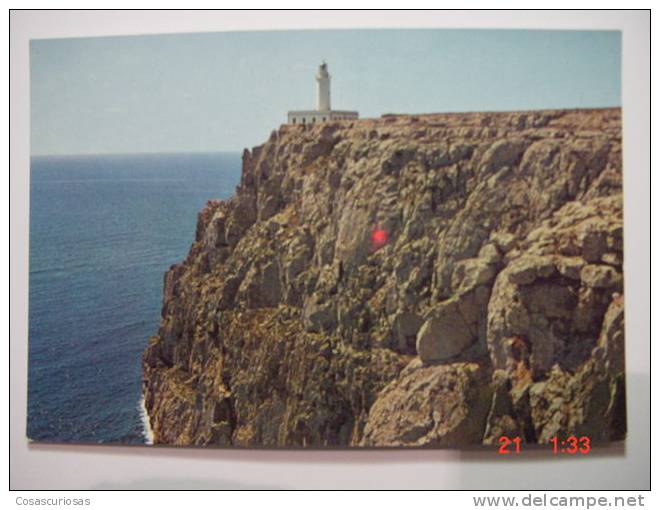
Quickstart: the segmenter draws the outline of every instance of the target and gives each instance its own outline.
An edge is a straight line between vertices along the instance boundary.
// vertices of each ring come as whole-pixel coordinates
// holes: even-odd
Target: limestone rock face
[[[604,244],[598,259],[610,248],[621,255],[617,238],[621,225],[620,197],[607,197],[592,200],[581,207],[572,202],[561,208],[548,220],[528,235],[522,244],[527,250],[507,264],[497,277],[488,306],[488,326],[487,339],[493,366],[500,369],[510,368],[517,360],[509,345],[511,338],[523,338],[527,351],[525,355],[534,377],[541,377],[556,364],[565,369],[573,370],[591,357],[592,349],[596,346],[606,312],[616,296],[622,291],[623,279],[620,265],[591,264],[584,257],[585,245],[592,238],[581,234],[585,231],[602,237]]]
[[[607,441],[625,435],[623,269],[620,110],[614,109],[499,113],[405,115],[310,125],[282,125],[265,144],[244,152],[242,175],[234,197],[226,201],[210,201],[198,216],[195,240],[186,259],[166,271],[160,327],[143,355],[144,395],[156,443],[256,447],[397,446],[456,446],[496,442],[500,434],[518,435],[528,442],[545,442],[554,434],[584,433]]]
[[[598,347],[602,350],[603,358],[606,359],[608,372],[615,374],[623,374],[625,369],[624,342],[625,331],[624,330],[624,307],[623,296],[615,294],[603,320],[602,328],[598,343]]]
[[[623,377],[601,372],[595,360],[590,360],[573,373],[569,373],[558,367],[554,367],[547,380],[530,385],[529,391],[529,405],[537,442],[548,443],[552,437],[566,437],[570,435],[587,436],[594,442],[621,439],[625,434],[625,391]]]
[[[518,412],[513,402],[513,398],[511,394],[511,380],[505,371],[495,371],[492,376],[491,386],[493,391],[492,399],[486,423],[483,439],[483,444],[499,444],[499,438],[504,435],[510,438],[520,437],[524,443],[527,439],[525,432],[524,425],[518,418]]]
[[[370,410],[362,442],[363,446],[435,446],[458,447],[481,442],[492,393],[486,371],[475,363],[460,363],[425,367],[418,361],[413,361],[396,380],[386,387]]]

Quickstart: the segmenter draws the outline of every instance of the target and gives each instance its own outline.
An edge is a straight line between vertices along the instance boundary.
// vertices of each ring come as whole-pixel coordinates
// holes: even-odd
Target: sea
[[[144,444],[150,441],[141,392],[141,356],[150,336],[157,332],[161,310],[164,271],[185,257],[194,238],[197,213],[209,199],[223,199],[232,195],[240,179],[241,153],[54,156],[40,156],[31,158],[29,289],[29,342],[27,436],[33,441],[50,442]]]

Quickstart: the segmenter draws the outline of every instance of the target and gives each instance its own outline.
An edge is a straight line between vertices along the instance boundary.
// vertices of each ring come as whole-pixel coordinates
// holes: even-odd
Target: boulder
[[[487,371],[475,363],[461,363],[424,367],[419,360],[413,360],[397,379],[387,386],[378,396],[369,412],[361,445],[394,447],[401,446],[442,446],[456,447],[481,444],[486,420],[492,398],[492,391],[488,383]]]
[[[455,357],[474,343],[478,339],[461,312],[458,298],[446,302],[437,307],[432,316],[425,321],[417,335],[416,346],[418,355],[423,362],[432,362],[443,361]]]

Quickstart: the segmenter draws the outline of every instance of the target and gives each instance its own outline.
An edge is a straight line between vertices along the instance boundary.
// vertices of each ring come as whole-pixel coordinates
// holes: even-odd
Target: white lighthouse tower
[[[319,67],[315,77],[316,81],[316,100],[317,98],[316,110],[288,111],[288,123],[293,124],[312,124],[320,122],[357,119],[358,111],[352,111],[332,110],[330,96],[330,76],[327,65],[324,61]]]
[[[327,65],[324,61],[319,67],[316,77],[317,87],[317,111],[331,111],[330,92],[330,76],[327,69]]]

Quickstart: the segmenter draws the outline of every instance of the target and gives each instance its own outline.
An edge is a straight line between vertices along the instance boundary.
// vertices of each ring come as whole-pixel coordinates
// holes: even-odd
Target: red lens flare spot
[[[372,249],[376,250],[380,248],[385,245],[388,241],[388,235],[386,231],[379,228],[373,230],[371,235]]]

